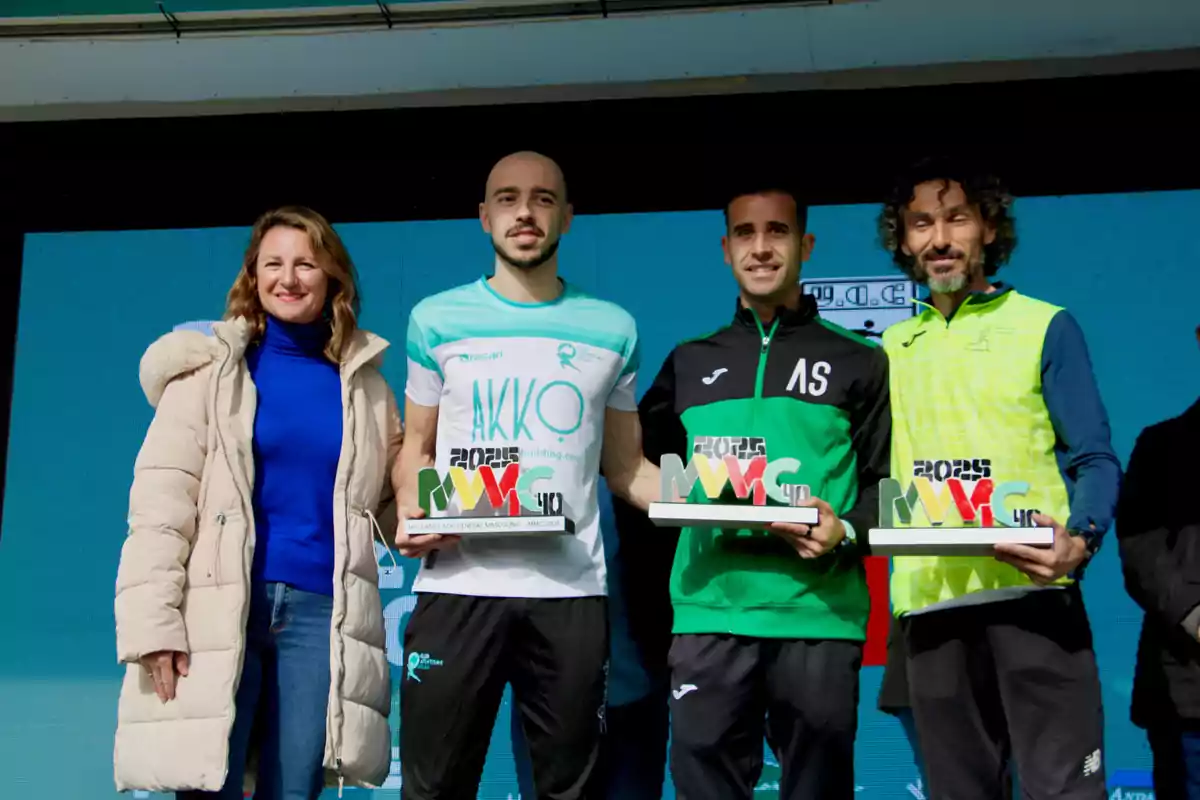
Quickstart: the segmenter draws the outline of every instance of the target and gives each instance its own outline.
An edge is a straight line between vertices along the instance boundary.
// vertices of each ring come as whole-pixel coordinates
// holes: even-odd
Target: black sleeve
[[[872,349],[870,364],[851,414],[851,428],[852,446],[856,454],[858,495],[853,507],[841,518],[853,526],[860,551],[867,555],[868,531],[878,525],[879,482],[890,476],[890,454],[892,423],[890,404],[889,368],[887,357],[883,347]]]
[[[684,457],[687,445],[687,434],[675,405],[675,377],[674,368],[675,350],[665,360],[654,381],[639,403],[639,413],[643,437],[643,451],[647,459],[657,464],[663,455],[671,453]]]
[[[660,683],[667,680],[667,657],[670,646],[673,615],[669,590],[669,582],[680,530],[655,526],[644,513],[613,495],[614,520],[619,544],[618,552],[630,634],[640,652],[644,664],[654,680]],[[687,444],[687,435],[675,406],[674,350],[639,403],[639,413],[643,438],[643,451],[648,460],[657,464],[663,454],[672,453],[684,456]]]
[[[1173,514],[1173,484],[1171,470],[1186,462],[1179,453],[1170,453],[1172,434],[1168,429],[1147,429],[1139,436],[1130,459],[1118,501],[1116,528],[1125,586],[1131,598],[1149,614],[1170,626],[1180,625],[1200,603],[1200,525]]]

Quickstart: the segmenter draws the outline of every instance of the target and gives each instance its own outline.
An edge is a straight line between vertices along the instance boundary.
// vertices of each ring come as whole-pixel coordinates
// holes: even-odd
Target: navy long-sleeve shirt
[[[1110,424],[1095,378],[1089,353],[1082,330],[1072,315],[1066,310],[1059,310],[1051,320],[1044,337],[1042,357],[1042,393],[1056,436],[1056,458],[1067,488],[1071,511],[1070,516],[1063,524],[1069,529],[1095,531],[1097,548],[1113,522],[1120,490],[1121,464],[1112,447]],[[972,292],[972,303],[985,303],[997,300],[1013,288],[1008,283],[996,282],[993,292]]]
[[[343,412],[338,367],[322,354],[330,332],[327,324],[299,325],[284,323],[269,316],[265,336],[245,356],[259,395],[252,438],[256,469],[253,499],[256,527],[256,548],[252,574],[256,580],[285,583],[303,591],[332,595],[334,562],[333,491],[342,441]]]
[[[1071,529],[1094,530],[1099,538],[1111,527],[1117,505],[1121,476],[1121,464],[1112,447],[1109,420],[1099,392],[1083,333],[1073,316],[1065,309],[1055,315],[1047,329],[1043,347],[1042,367],[1043,397],[1057,435],[1056,456],[1068,490],[1071,514],[1065,526]]]

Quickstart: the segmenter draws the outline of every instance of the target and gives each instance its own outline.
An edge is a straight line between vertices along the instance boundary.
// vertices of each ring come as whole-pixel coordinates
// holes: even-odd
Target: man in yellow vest
[[[1112,521],[1120,484],[1120,464],[1111,447],[1109,426],[1080,327],[1065,309],[1028,297],[993,278],[1017,245],[1010,195],[998,181],[948,159],[930,159],[917,164],[897,184],[879,216],[881,238],[900,270],[930,291],[915,317],[890,326],[882,335],[889,360],[893,425],[891,472],[905,491],[913,478],[928,477],[934,490],[911,504],[911,526],[989,523],[988,514],[1007,514],[1007,525],[1054,527],[1052,548],[998,544],[992,557],[895,557],[891,584],[893,608],[905,637],[910,698],[932,799],[1000,800],[1007,761],[1012,760],[1023,797],[1105,799],[1102,702],[1090,628],[1077,580]],[[1028,493],[988,503],[990,489],[1010,481],[1027,482]]]

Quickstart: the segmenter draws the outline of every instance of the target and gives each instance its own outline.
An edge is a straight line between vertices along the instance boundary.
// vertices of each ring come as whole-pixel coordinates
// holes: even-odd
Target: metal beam
[[[522,22],[557,19],[580,19],[699,11],[833,5],[850,2],[877,2],[881,0],[604,0],[511,0],[497,1],[449,0],[414,3],[383,3],[307,8],[286,8],[246,11],[219,11],[197,12],[172,11],[170,0],[164,0],[156,13],[133,15],[66,15],[54,17],[0,17],[0,38],[34,39],[172,35],[177,36],[308,30],[368,29]]]
[[[593,102],[614,100],[778,93],[782,92],[863,90],[972,83],[976,84],[1182,71],[1200,71],[1200,48],[1085,58],[991,61],[857,69],[819,73],[769,74],[615,83],[444,90],[425,92],[327,97],[268,97],[251,99],[169,102],[64,103],[0,107],[0,123],[225,116],[255,114],[342,112],[406,108],[436,108],[547,103]]]

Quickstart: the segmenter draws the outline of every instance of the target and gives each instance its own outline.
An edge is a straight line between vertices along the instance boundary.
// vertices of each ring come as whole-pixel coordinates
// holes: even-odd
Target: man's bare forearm
[[[602,470],[611,491],[626,502],[642,511],[647,511],[651,503],[660,499],[660,469],[645,457],[642,446],[642,432],[638,412],[610,408],[606,412],[604,449],[601,456]]]
[[[423,468],[435,466],[434,454],[425,452],[421,449],[406,442],[402,447],[393,469],[391,477],[394,491],[401,506],[407,508],[413,508],[417,503],[418,472]]]
[[[643,457],[634,469],[618,477],[616,481],[609,480],[609,488],[616,495],[641,511],[648,511],[650,504],[660,500],[660,469]]]

